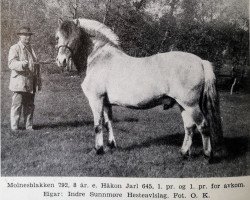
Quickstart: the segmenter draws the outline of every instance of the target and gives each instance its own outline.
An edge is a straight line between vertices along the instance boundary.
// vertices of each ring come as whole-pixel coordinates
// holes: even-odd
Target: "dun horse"
[[[189,155],[192,142],[192,138],[195,130],[199,131],[202,137],[203,149],[206,156],[211,157],[213,153],[222,147],[223,136],[222,131],[219,107],[219,101],[215,85],[215,77],[211,63],[192,54],[183,52],[177,52],[160,53],[149,57],[137,58],[129,56],[120,49],[118,37],[113,31],[103,24],[94,20],[83,19],[79,19],[72,21],[59,21],[59,26],[56,33],[57,45],[58,50],[57,61],[57,65],[64,68],[73,61],[78,71],[85,71],[86,75],[81,86],[89,102],[94,117],[95,147],[97,154],[104,153],[103,134],[103,127],[107,128],[109,135],[108,145],[112,148],[116,147],[116,143],[112,127],[112,105],[123,106],[136,109],[146,109],[161,105],[165,108],[170,108],[176,103],[179,105],[184,124],[185,135],[181,151],[182,155]]]

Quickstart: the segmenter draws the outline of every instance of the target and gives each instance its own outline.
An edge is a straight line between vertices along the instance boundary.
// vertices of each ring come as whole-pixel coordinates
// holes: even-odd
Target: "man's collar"
[[[23,44],[20,40],[18,43],[22,49],[29,47],[31,47],[31,45],[28,46]]]
[[[24,44],[20,41],[19,40],[18,44],[23,50],[25,48]]]

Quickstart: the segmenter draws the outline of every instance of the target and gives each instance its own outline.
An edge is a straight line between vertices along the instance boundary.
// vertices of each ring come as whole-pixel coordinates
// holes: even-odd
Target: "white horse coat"
[[[185,129],[185,136],[181,150],[183,155],[189,154],[192,143],[193,130],[196,129],[201,133],[202,137],[204,152],[206,156],[211,156],[212,148],[215,150],[222,146],[223,139],[219,108],[219,100],[215,85],[215,77],[211,63],[192,54],[183,52],[174,52],[162,53],[147,57],[139,58],[132,57],[124,53],[119,47],[118,38],[111,29],[96,21],[84,19],[79,19],[74,22],[68,21],[60,22],[57,33],[58,43],[58,52],[57,61],[59,66],[64,67],[72,60],[76,65],[78,70],[82,70],[86,68],[86,76],[81,86],[88,100],[93,113],[96,136],[96,142],[95,147],[98,153],[103,153],[103,124],[109,130],[109,145],[114,148],[116,144],[112,128],[112,105],[116,105],[139,109],[144,109],[151,108],[158,105],[177,102],[180,107]]]

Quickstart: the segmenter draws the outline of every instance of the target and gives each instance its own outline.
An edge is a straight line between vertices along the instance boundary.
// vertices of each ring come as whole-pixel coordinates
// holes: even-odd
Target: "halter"
[[[73,55],[73,50],[67,45],[60,45],[58,48],[58,52],[60,48],[63,47],[64,47],[70,51],[71,55]]]

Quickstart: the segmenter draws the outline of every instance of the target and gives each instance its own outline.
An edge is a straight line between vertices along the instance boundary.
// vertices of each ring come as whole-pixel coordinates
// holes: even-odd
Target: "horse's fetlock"
[[[206,150],[204,150],[204,153],[205,157],[210,158],[212,154],[212,151]]]
[[[108,132],[109,130],[109,123],[108,122],[104,122],[103,126],[105,127]]]
[[[183,147],[180,151],[181,154],[183,158],[185,158],[189,156],[189,150],[187,149],[183,149]]]
[[[94,128],[94,130],[96,134],[100,132],[101,132],[102,128],[102,126],[100,125],[96,125]]]

